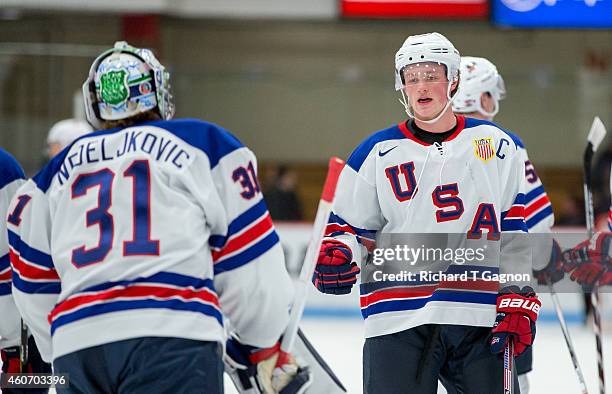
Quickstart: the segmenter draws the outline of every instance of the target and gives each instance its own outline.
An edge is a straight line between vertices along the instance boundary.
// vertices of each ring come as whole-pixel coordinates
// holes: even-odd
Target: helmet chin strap
[[[436,117],[430,120],[425,120],[418,117],[416,115],[413,111],[405,94],[403,89],[401,89],[402,98],[398,99],[404,107],[405,111],[410,118],[413,118],[419,121],[427,124],[431,124],[436,122],[440,119],[450,106],[454,98],[454,95],[451,99],[450,94],[452,83],[449,82],[447,90],[447,102],[443,109],[440,111]]]

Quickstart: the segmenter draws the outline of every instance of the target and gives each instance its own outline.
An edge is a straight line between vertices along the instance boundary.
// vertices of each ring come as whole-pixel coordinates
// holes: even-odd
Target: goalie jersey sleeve
[[[12,203],[12,210],[26,197],[28,201],[21,207],[19,224],[8,224],[13,268],[16,274],[13,291],[17,305],[32,330],[47,361],[84,348],[136,337],[161,336],[210,341],[223,341],[223,322],[228,319],[243,341],[254,346],[270,346],[278,339],[288,320],[288,309],[292,299],[292,284],[285,269],[282,251],[257,183],[255,155],[227,131],[210,123],[188,119],[144,123],[126,128],[95,132],[79,139],[61,153],[19,191]]]
[[[0,233],[0,317],[0,348],[4,348],[17,345],[20,339],[20,316],[12,298],[11,281],[12,275],[10,265],[8,241],[6,229],[6,219],[8,215],[9,203],[19,187],[23,184],[25,177],[23,171],[15,159],[8,153],[0,148],[0,212],[2,219],[2,230]]]

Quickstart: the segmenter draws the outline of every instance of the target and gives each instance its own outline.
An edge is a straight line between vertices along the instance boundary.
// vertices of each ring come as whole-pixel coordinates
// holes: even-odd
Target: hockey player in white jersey
[[[3,366],[7,368],[8,362],[8,358],[3,349],[11,347],[17,347],[20,342],[20,317],[12,299],[11,278],[11,270],[10,265],[8,240],[6,234],[6,223],[3,219],[2,224],[2,232],[0,235],[0,315],[3,317],[0,320],[0,353],[2,354]],[[8,205],[18,189],[25,181],[25,175],[21,167],[12,155],[0,148],[0,214],[6,219],[8,212]],[[19,359],[18,353],[16,357],[17,363]]]
[[[500,353],[511,342],[517,355],[532,345],[540,303],[533,290],[520,281],[486,280],[486,273],[531,272],[531,252],[526,239],[524,167],[516,142],[505,131],[490,123],[453,114],[451,104],[460,84],[460,55],[451,42],[439,33],[409,36],[395,56],[396,88],[403,96],[402,102],[410,119],[371,135],[354,151],[340,177],[332,214],[312,283],[323,293],[348,294],[361,271],[360,300],[366,338],[363,353],[364,393],[435,393],[439,378],[449,393],[502,393],[504,385],[504,367]],[[399,234],[428,233],[433,239],[436,234],[461,239],[466,243],[484,241],[489,247],[491,259],[463,264],[453,259],[443,275],[475,275],[469,280],[412,279],[402,275],[378,275],[385,264],[375,261],[381,239]],[[509,309],[510,304],[523,306]]]
[[[257,183],[255,155],[232,135],[217,125],[194,119],[171,120],[174,113],[168,73],[151,52],[120,42],[94,60],[83,89],[88,121],[98,130],[73,142],[19,190],[12,203],[8,231],[13,272],[13,294],[19,310],[33,332],[45,360],[52,360],[56,372],[70,374],[70,388],[65,392],[131,392],[223,393],[221,348],[225,319],[229,320],[238,338],[237,344],[244,348],[268,392],[277,392],[293,383],[297,367],[272,381],[272,369],[279,354],[278,339],[287,323],[293,287],[285,268],[280,244]]]
[[[469,117],[488,121],[492,121],[500,108],[499,102],[505,97],[506,93],[505,83],[494,64],[485,58],[462,56],[460,65],[461,85],[453,104],[454,112]],[[533,165],[529,159],[526,148],[520,138],[514,134],[506,131],[517,145],[518,153],[525,165],[526,192],[525,197],[525,220],[530,233],[543,233],[550,234],[554,219],[551,203],[537,174]],[[558,270],[550,276],[550,271],[544,267],[555,268],[558,264],[547,265],[551,258],[555,259],[559,257],[559,247],[555,244],[555,250],[551,249],[552,238],[535,236],[534,243],[538,248],[532,248],[532,252],[540,250],[542,256],[534,256],[534,267],[535,273],[542,283],[547,285],[546,278],[550,277],[555,282],[563,278],[563,270]],[[529,390],[528,372],[532,371],[532,348],[530,347],[521,356],[517,358],[516,362],[521,394],[527,394]],[[551,256],[550,250],[555,251]]]
[[[0,238],[0,355],[2,367],[2,373],[51,373],[51,366],[43,361],[33,338],[28,333],[27,329],[21,326],[21,319],[12,296],[11,277],[12,277],[9,258],[9,249],[6,228],[6,221],[2,220]],[[10,202],[17,190],[25,181],[25,174],[14,157],[0,148],[0,216],[6,218],[8,214],[8,207]],[[48,389],[31,389],[25,390],[17,388],[3,388],[3,394],[19,394],[23,393],[40,394],[48,392]]]

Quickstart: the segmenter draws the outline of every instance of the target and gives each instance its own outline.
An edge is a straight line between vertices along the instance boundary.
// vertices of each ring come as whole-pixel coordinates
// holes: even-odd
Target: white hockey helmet
[[[434,119],[426,120],[418,119],[425,123],[433,123],[440,119],[450,106],[453,100],[455,95],[451,96],[451,92],[452,84],[459,79],[460,53],[446,37],[439,33],[435,32],[418,35],[409,36],[395,55],[395,89],[401,91],[402,97],[399,101],[404,107],[405,111],[410,118],[417,118],[403,89],[405,85],[403,71],[405,67],[414,64],[434,62],[445,66],[448,84],[447,89],[447,102],[445,106]]]
[[[101,128],[103,121],[125,119],[156,108],[162,119],[171,119],[174,114],[174,106],[173,99],[170,89],[169,74],[150,50],[132,47],[124,41],[117,41],[113,48],[106,51],[96,58],[92,64],[87,80],[83,84],[83,91],[87,120],[96,128]]]
[[[506,92],[504,81],[500,74],[499,74],[495,65],[485,58],[464,56],[461,59],[460,71],[462,79],[459,89],[453,102],[453,110],[457,113],[469,113],[478,112],[484,116],[491,117],[495,116],[499,110],[499,100],[505,98]],[[483,109],[481,103],[481,95],[484,93],[489,93],[494,101],[495,107],[491,113]]]
[[[395,55],[395,90],[401,90],[404,86],[402,71],[407,65],[428,62],[434,62],[439,63],[445,66],[447,78],[451,83],[458,79],[458,72],[460,64],[460,55],[458,51],[446,37],[439,33],[434,32],[418,35],[409,36]]]
[[[92,127],[88,123],[83,120],[71,118],[72,119],[66,119],[59,121],[53,125],[49,131],[47,138],[47,143],[50,144],[57,143],[63,148],[71,143],[78,138],[93,131]]]

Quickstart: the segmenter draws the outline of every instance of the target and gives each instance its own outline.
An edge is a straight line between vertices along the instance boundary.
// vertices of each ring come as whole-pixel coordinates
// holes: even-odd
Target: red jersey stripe
[[[12,265],[18,272],[21,277],[26,280],[53,280],[57,281],[60,279],[55,269],[49,269],[49,270],[40,268],[27,263],[26,261],[21,259],[20,256],[11,249],[10,252],[10,260]]]
[[[274,227],[270,216],[268,212],[263,218],[241,234],[227,242],[223,249],[212,253],[213,261],[217,261],[225,256],[241,249],[254,241]]]
[[[99,292],[96,294],[89,294],[77,295],[69,298],[57,305],[49,315],[50,324],[58,315],[89,304],[100,302],[116,300],[122,298],[140,298],[144,297],[167,298],[174,298],[179,297],[188,300],[200,300],[212,304],[218,308],[220,308],[217,296],[208,289],[195,290],[188,288],[182,289],[178,289],[153,285],[137,285],[125,288],[115,288]]]

